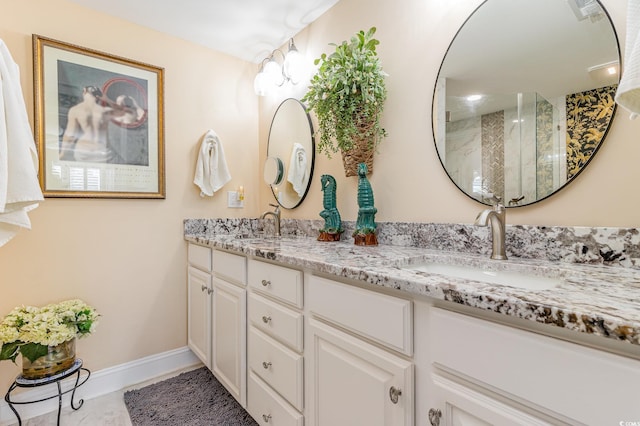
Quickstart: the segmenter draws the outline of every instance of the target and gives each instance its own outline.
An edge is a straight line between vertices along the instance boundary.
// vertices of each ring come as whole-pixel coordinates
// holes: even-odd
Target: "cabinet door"
[[[439,375],[433,375],[434,393],[431,398],[432,406],[428,413],[419,413],[419,417],[423,415],[429,418],[429,424],[436,426],[531,426],[557,424],[561,422],[549,423],[477,391],[460,383],[452,381]]]
[[[211,368],[211,281],[211,275],[190,266],[188,269],[188,346],[201,361],[209,368]]]
[[[212,372],[216,377],[244,408],[246,404],[246,290],[214,277],[213,282],[213,316]]]
[[[386,426],[413,426],[414,403],[413,398],[413,367],[412,363],[386,351],[310,318],[309,325],[312,342],[309,360],[311,364],[308,371],[310,383],[310,424],[317,426]]]

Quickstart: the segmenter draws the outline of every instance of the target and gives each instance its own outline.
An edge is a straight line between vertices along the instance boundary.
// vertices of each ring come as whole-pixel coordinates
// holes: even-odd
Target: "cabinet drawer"
[[[246,285],[246,256],[238,255],[218,250],[213,250],[213,271],[216,276],[222,277],[234,283],[244,286]]]
[[[247,410],[251,415],[260,425],[287,426],[303,426],[304,422],[304,417],[274,391],[250,370],[248,384],[248,399]]]
[[[269,296],[293,305],[299,308],[303,307],[303,300],[302,279],[303,275],[301,271],[259,261],[249,258],[248,277],[250,287]]]
[[[211,250],[209,247],[201,246],[195,244],[189,243],[188,248],[188,263],[200,269],[205,271],[210,272],[212,268]]]
[[[471,378],[477,383],[513,395],[535,406],[542,407],[581,423],[597,425],[618,424],[621,419],[640,419],[640,408],[637,388],[640,381],[640,361],[488,321],[440,309],[434,308],[431,317],[431,349],[436,367],[457,375]]]
[[[300,353],[303,349],[303,315],[300,313],[277,303],[266,299],[256,294],[252,293],[249,297],[248,309],[250,322],[256,327]]]
[[[312,313],[338,325],[404,354],[413,355],[413,332],[412,305],[411,301],[390,296],[367,290],[315,276],[311,276],[309,284],[307,302]]]
[[[303,407],[303,360],[302,356],[285,347],[254,327],[250,327],[248,357],[248,365],[253,371],[295,407],[300,411]]]

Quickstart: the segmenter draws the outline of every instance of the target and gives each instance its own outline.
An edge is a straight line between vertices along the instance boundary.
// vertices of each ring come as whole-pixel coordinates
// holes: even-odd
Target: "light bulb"
[[[264,68],[264,73],[267,81],[269,85],[276,86],[281,86],[284,82],[284,77],[282,73],[282,69],[274,59],[270,59],[267,63]]]
[[[267,86],[268,84],[267,79],[263,71],[260,71],[256,76],[254,80],[254,90],[257,96],[266,96],[267,94]]]
[[[304,60],[303,56],[299,53],[293,42],[293,39],[291,39],[289,45],[289,50],[285,58],[283,66],[283,71],[285,76],[290,79],[293,84],[299,83],[301,79],[304,72]]]

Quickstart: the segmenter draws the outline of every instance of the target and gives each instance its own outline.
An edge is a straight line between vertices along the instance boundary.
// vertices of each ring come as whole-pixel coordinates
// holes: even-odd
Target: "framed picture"
[[[165,198],[163,90],[164,70],[157,67],[47,38],[33,34],[34,67],[35,133],[40,160],[39,179],[45,197],[155,198]]]

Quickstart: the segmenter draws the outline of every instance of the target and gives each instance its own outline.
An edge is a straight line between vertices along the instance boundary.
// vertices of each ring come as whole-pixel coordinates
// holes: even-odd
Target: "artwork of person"
[[[68,112],[68,121],[62,137],[59,155],[60,160],[106,163],[113,162],[115,154],[109,146],[108,139],[108,125],[114,114],[114,108],[109,105],[114,102],[104,102],[103,92],[95,86],[85,86],[83,90],[81,102],[70,108]]]

